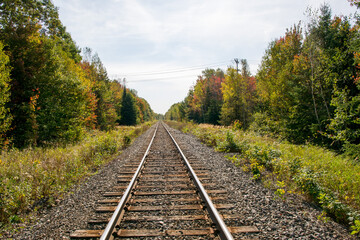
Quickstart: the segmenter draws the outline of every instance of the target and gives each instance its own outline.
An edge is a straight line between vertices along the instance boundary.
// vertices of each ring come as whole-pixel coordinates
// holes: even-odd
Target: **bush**
[[[3,52],[3,45],[1,41],[0,42],[0,150],[5,146],[6,146],[8,142],[6,136],[7,131],[10,129],[10,125],[12,120],[12,118],[9,113],[9,109],[7,107],[6,109],[6,104],[10,99],[10,84],[9,86],[10,78],[10,69],[7,65],[9,61],[9,57]]]
[[[226,136],[226,137],[225,141],[220,142],[217,147],[216,149],[223,152],[241,152],[242,150],[239,145],[236,144],[234,140],[234,135],[229,131],[227,131]]]
[[[260,136],[252,131],[244,132],[240,130],[232,131],[226,128],[216,127],[209,125],[188,125],[189,132],[195,135],[203,142],[209,143],[216,142],[216,150],[227,152],[237,152],[238,154],[228,158],[237,166],[252,173],[253,179],[258,180],[262,179],[275,189],[275,194],[282,198],[285,198],[285,188],[290,192],[301,194],[321,207],[325,213],[334,218],[336,221],[352,227],[354,234],[357,234],[360,217],[359,215],[360,207],[360,165],[345,155],[339,155],[329,150],[311,145],[297,145],[269,137],[265,136]],[[279,189],[279,182],[283,185]]]
[[[266,135],[273,137],[283,137],[286,135],[285,126],[282,122],[271,119],[269,115],[266,113],[256,112],[258,113],[253,114],[253,121],[250,125],[249,130],[257,133],[263,136]]]
[[[345,155],[349,156],[350,158],[354,159],[355,162],[360,163],[360,144],[355,144],[345,143],[343,147]]]
[[[30,212],[53,203],[55,199],[59,197],[81,179],[95,173],[98,168],[107,163],[137,136],[150,127],[145,123],[143,126],[133,127],[119,127],[115,130],[107,132],[95,131],[89,132],[84,139],[77,144],[59,147],[54,146],[46,148],[27,148],[22,150],[14,149],[2,152],[0,156],[0,226],[20,221]]]

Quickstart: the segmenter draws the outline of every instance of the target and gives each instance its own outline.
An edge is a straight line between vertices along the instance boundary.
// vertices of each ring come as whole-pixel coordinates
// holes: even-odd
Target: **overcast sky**
[[[139,96],[145,98],[150,104],[153,110],[158,113],[165,113],[171,105],[184,99],[189,89],[195,82],[197,78],[205,68],[221,68],[225,70],[227,66],[234,65],[233,58],[246,58],[254,75],[270,41],[283,36],[286,30],[301,20],[304,24],[307,20],[305,13],[307,8],[318,9],[324,1],[318,0],[141,0],[53,0],[55,6],[59,7],[60,19],[66,27],[79,47],[89,47],[98,54],[106,68],[111,79],[121,79],[126,78],[127,86],[137,91]],[[347,0],[328,0],[334,15],[348,15],[356,11],[356,7],[351,7]]]

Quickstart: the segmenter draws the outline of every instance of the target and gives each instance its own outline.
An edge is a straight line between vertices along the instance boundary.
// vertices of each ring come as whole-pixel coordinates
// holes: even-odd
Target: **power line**
[[[211,67],[222,66],[225,64],[231,62],[229,61],[223,61],[221,62],[213,63],[200,65],[187,67],[182,68],[172,69],[162,71],[146,72],[130,73],[114,74],[116,75],[120,75],[128,77],[140,76],[157,75],[167,74],[172,73],[176,73],[190,71],[194,70],[203,69],[206,67]]]
[[[240,59],[236,58],[231,60],[214,63],[205,64],[201,65],[187,67],[181,68],[170,69],[162,71],[144,72],[133,73],[115,74],[111,74],[111,78],[119,81],[126,78],[128,83],[152,82],[155,81],[170,81],[176,79],[183,79],[193,77],[196,73],[189,75],[190,71],[200,70],[204,70],[207,68],[219,67],[223,67],[230,63],[236,63],[236,69],[238,72],[238,65]],[[187,75],[177,75],[180,73],[187,73]],[[251,59],[248,61],[256,61],[255,59]],[[152,76],[152,78],[148,78],[147,76]],[[140,76],[140,79],[136,78]],[[200,76],[201,74],[196,75]],[[175,73],[179,73],[175,75]],[[161,76],[166,75],[167,76]]]
[[[155,78],[149,79],[133,80],[127,80],[128,83],[134,83],[143,82],[160,81],[167,80],[169,81],[175,79],[180,79],[194,77],[194,75],[188,75],[186,76],[181,76],[165,77]]]
[[[200,76],[202,73],[194,73],[190,75],[188,74],[192,71],[200,70],[204,70],[207,68],[222,67],[226,67],[226,64],[229,64],[233,61],[229,60],[225,61],[200,65],[181,68],[171,69],[160,71],[146,72],[130,73],[116,74],[112,74],[112,79],[122,79],[126,77],[128,83],[152,82],[155,81],[170,81],[176,79],[187,79],[191,77]],[[182,75],[187,74],[188,75]]]

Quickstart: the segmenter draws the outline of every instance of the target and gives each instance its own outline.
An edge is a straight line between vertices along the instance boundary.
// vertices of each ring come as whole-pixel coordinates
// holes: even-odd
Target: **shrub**
[[[355,162],[360,163],[360,144],[355,144],[345,143],[343,147],[345,154],[351,158],[354,159]]]
[[[240,130],[232,131],[227,128],[217,127],[209,125],[188,125],[188,131],[201,139],[202,142],[209,143],[217,141],[216,150],[227,152],[235,152],[238,154],[226,157],[244,170],[252,173],[253,179],[257,180],[261,179],[275,189],[275,194],[281,198],[285,198],[286,193],[285,188],[290,192],[301,194],[322,208],[324,213],[334,218],[336,221],[352,227],[354,234],[358,234],[360,215],[359,217],[360,203],[360,165],[356,162],[350,159],[345,155],[339,155],[329,150],[311,145],[297,145],[293,144],[266,136],[260,136],[256,133],[249,131],[245,132]]]
[[[86,137],[77,144],[64,146],[41,148],[27,148],[22,150],[14,149],[2,152],[0,156],[0,226],[21,221],[25,217],[27,213],[51,204],[59,197],[81,179],[95,173],[99,167],[109,162],[122,148],[131,143],[132,139],[148,129],[150,125],[144,124],[143,126],[133,127],[119,127],[115,130],[107,132],[103,132],[95,130],[88,133]]]
[[[0,150],[5,146],[9,143],[8,142],[6,136],[7,131],[10,129],[10,125],[12,120],[12,118],[9,113],[9,109],[5,106],[10,99],[10,84],[9,86],[10,78],[10,68],[7,66],[9,61],[9,57],[4,53],[3,49],[3,45],[1,41],[0,42]]]
[[[241,152],[242,148],[241,150],[240,146],[235,143],[234,139],[234,135],[229,131],[226,132],[226,137],[225,141],[220,142],[217,147],[217,150],[224,152]]]
[[[285,126],[282,122],[271,119],[269,115],[266,113],[256,112],[258,113],[253,114],[253,121],[250,125],[249,130],[250,130],[257,133],[261,135],[268,135],[274,137],[281,137],[285,136]]]

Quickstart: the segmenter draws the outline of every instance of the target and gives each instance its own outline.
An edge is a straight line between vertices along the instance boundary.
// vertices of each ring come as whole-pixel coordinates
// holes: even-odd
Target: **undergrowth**
[[[17,223],[23,221],[28,214],[40,208],[54,204],[55,199],[59,198],[81,179],[95,173],[102,166],[107,163],[124,148],[130,144],[134,139],[151,126],[150,123],[135,127],[119,127],[112,131],[104,132],[95,130],[88,133],[84,139],[73,145],[57,147],[55,146],[43,148],[28,148],[23,150],[13,149],[7,151],[3,151],[0,156],[0,227],[11,228],[11,224]]]
[[[293,193],[303,195],[307,199],[315,203],[323,209],[323,213],[321,217],[324,219],[330,216],[336,221],[348,226],[352,234],[360,234],[360,164],[350,159],[344,155],[338,155],[331,151],[316,146],[308,145],[296,145],[283,141],[268,137],[260,136],[251,131],[245,132],[234,127],[222,127],[203,124],[199,125],[181,123],[183,131],[188,132],[196,136],[204,143],[215,148],[218,151],[233,153],[226,157],[237,166],[242,168],[244,171],[251,172],[254,180],[263,181],[264,184],[273,188],[276,197],[283,200],[285,199],[287,193]],[[169,125],[176,127],[178,124],[169,121]]]

